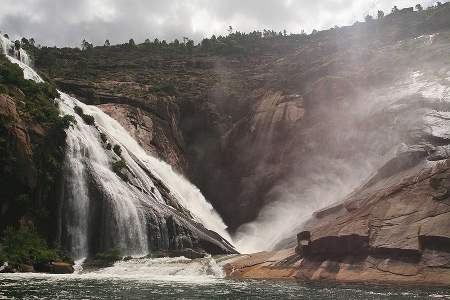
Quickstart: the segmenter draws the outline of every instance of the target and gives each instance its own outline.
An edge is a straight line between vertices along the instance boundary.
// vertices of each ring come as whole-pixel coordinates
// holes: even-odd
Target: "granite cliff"
[[[48,71],[62,90],[74,94],[88,103],[99,105],[131,131],[147,150],[169,163],[197,185],[222,216],[231,230],[236,231],[241,225],[255,220],[265,206],[280,198],[278,190],[290,179],[311,177],[312,161],[318,156],[348,158],[359,148],[383,156],[395,145],[406,141],[392,136],[392,130],[378,133],[382,141],[376,150],[371,146],[364,147],[363,142],[347,136],[345,144],[336,132],[339,128],[344,131],[358,122],[355,117],[352,124],[343,125],[338,118],[347,118],[345,111],[357,114],[353,107],[373,106],[367,91],[388,89],[402,77],[409,77],[411,70],[426,73],[437,71],[447,54],[448,36],[447,4],[419,13],[406,9],[374,21],[341,28],[337,27],[309,35],[293,35],[285,36],[269,32],[237,33],[224,37],[207,39],[189,52],[184,44],[150,43],[91,48],[86,50],[44,48],[35,53],[37,67]],[[379,119],[363,125],[372,128],[384,120]],[[366,97],[366,103],[355,100]],[[389,141],[383,140],[382,135],[388,136]],[[49,63],[49,57],[53,57],[53,63]]]

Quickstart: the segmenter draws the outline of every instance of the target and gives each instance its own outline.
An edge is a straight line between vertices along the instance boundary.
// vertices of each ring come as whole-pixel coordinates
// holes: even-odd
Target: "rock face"
[[[180,109],[174,97],[159,97],[149,94],[145,98],[120,96],[102,93],[92,93],[89,86],[74,81],[61,79],[56,81],[61,89],[77,94],[78,98],[88,104],[95,104],[112,117],[116,119],[139,143],[148,153],[165,161],[174,167],[180,173],[185,174],[188,169],[187,152],[185,142],[179,127],[180,119]]]
[[[43,155],[46,151],[46,140],[49,136],[42,126],[30,120],[28,116],[18,113],[22,110],[16,106],[26,105],[5,94],[0,94],[0,156],[2,159],[0,171],[3,179],[2,184],[8,186],[0,191],[0,228],[17,224],[17,220],[21,218],[25,211],[29,211],[33,208],[37,210],[42,208],[46,200],[49,200],[49,191],[44,188],[48,184],[42,176],[42,172],[47,162]],[[41,226],[52,228],[51,224],[45,225],[49,221],[40,223]],[[21,194],[26,195],[19,199],[15,195]],[[37,216],[34,220],[40,219]]]
[[[188,164],[186,156],[186,146],[182,135],[179,126],[180,113],[172,98],[158,99],[160,103],[156,105],[166,109],[161,113],[147,110],[125,104],[102,104],[97,106],[115,119],[131,134],[148,153],[165,161],[181,173],[185,173],[188,168]]]
[[[42,139],[45,134],[44,130],[39,125],[30,125],[28,124],[20,118],[17,112],[16,101],[8,95],[0,94],[0,115],[3,120],[10,120],[3,123],[3,130],[8,138],[5,142],[5,150],[11,155],[17,158],[19,164],[18,167],[15,171],[22,183],[26,184],[28,188],[32,189],[36,187],[38,174],[32,158],[32,153],[33,144]]]
[[[237,61],[235,56],[216,56],[212,51],[184,57],[153,56],[137,49],[95,49],[91,55],[101,75],[88,80],[74,79],[71,72],[58,74],[57,82],[61,89],[75,94],[87,103],[99,105],[137,137],[144,148],[174,166],[197,186],[220,214],[232,231],[236,231],[241,225],[255,220],[264,208],[288,194],[300,199],[309,199],[312,186],[335,185],[350,186],[351,178],[344,178],[343,161],[348,168],[363,164],[360,177],[368,176],[368,167],[378,168],[377,157],[386,155],[398,143],[415,144],[424,137],[419,115],[444,122],[447,114],[433,115],[420,108],[403,110],[409,105],[430,95],[421,95],[421,88],[401,84],[393,88],[405,74],[422,70],[424,74],[439,73],[438,80],[447,78],[439,59],[448,56],[448,43],[444,33],[440,36],[438,32],[447,29],[449,5],[445,4],[419,14],[408,9],[373,22],[359,23],[349,27],[335,28],[313,35],[294,35],[278,39],[261,39],[244,55],[246,59]],[[408,99],[386,108],[387,104],[372,118],[366,118],[380,98],[400,100],[404,95],[399,90],[408,90]],[[168,96],[159,96],[156,87],[162,87],[172,82],[180,93],[173,93]],[[78,54],[61,54],[63,65],[76,65]],[[317,169],[332,169],[324,182],[319,183]],[[320,198],[342,197],[331,192]],[[303,200],[300,205],[309,206],[308,200]],[[378,90],[378,95],[373,95],[372,90]],[[445,157],[445,147],[440,152]],[[432,134],[433,138],[445,138]],[[113,57],[118,63],[111,64]],[[436,127],[427,127],[435,132]]]
[[[390,185],[386,188],[379,188],[384,183],[380,182],[360,192],[356,192],[345,200],[343,209],[335,215],[343,214],[328,222],[317,219],[310,222],[318,222],[306,232],[299,233],[298,237],[299,241],[298,251],[306,255],[325,254],[374,254],[394,256],[401,255],[421,257],[423,251],[431,250],[448,252],[450,244],[449,235],[450,212],[449,208],[450,200],[447,194],[446,182],[450,176],[450,159],[436,164],[432,167]],[[368,194],[376,189],[376,193]]]
[[[297,247],[277,252],[255,254],[232,261],[224,267],[230,278],[283,278],[316,280],[365,281],[427,283],[450,284],[450,199],[447,189],[450,172],[450,160],[447,159],[427,167],[421,165],[409,169],[362,188],[350,195],[342,202],[322,210],[305,225],[307,229],[297,234]]]

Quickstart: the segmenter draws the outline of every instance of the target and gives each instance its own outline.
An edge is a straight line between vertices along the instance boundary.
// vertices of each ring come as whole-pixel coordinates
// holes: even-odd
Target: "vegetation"
[[[84,113],[82,108],[78,106],[76,106],[75,105],[74,110],[78,115],[80,115],[84,122],[88,125],[95,125],[95,120],[93,116],[85,114]]]
[[[58,106],[54,99],[59,97],[59,94],[54,83],[37,83],[32,80],[23,79],[23,70],[17,65],[10,62],[5,56],[0,56],[0,93],[6,94],[19,100],[24,102],[25,106],[20,108],[23,112],[29,114],[37,123],[50,126],[59,122],[59,113]]]
[[[113,262],[117,261],[122,260],[121,252],[121,248],[119,247],[112,247],[114,248],[110,248],[108,251],[95,254],[93,258],[94,261],[98,261],[106,263]]]
[[[47,237],[45,228],[55,216],[56,210],[56,197],[53,193],[55,184],[60,176],[62,155],[62,149],[66,136],[65,132],[75,121],[74,117],[69,115],[61,117],[58,108],[58,104],[55,98],[59,97],[55,84],[51,81],[44,83],[37,83],[31,80],[24,79],[22,69],[17,65],[12,63],[4,56],[0,54],[0,94],[5,94],[15,99],[17,110],[17,115],[24,124],[29,124],[37,128],[41,128],[43,135],[40,139],[30,139],[30,146],[33,150],[27,158],[20,157],[15,146],[9,145],[10,137],[10,129],[19,121],[12,116],[0,116],[0,197],[1,201],[0,224],[1,232],[9,226],[18,227],[17,220],[23,218],[32,220],[43,235]],[[34,185],[30,185],[23,177],[24,167],[31,165],[36,169],[38,182]],[[32,160],[25,164],[26,159]]]
[[[105,133],[101,133],[100,136],[103,143],[106,143],[107,141],[107,137]]]
[[[129,180],[129,177],[127,173],[126,172],[126,163],[124,159],[122,157],[121,160],[117,161],[113,163],[113,169],[116,174],[123,180],[126,182],[130,181]]]
[[[108,39],[103,45],[95,46],[83,39],[80,48],[35,47],[31,40],[22,39],[21,46],[35,57],[35,64],[37,68],[60,80],[76,78],[79,82],[90,85],[93,89],[84,95],[89,98],[98,93],[119,95],[132,98],[149,98],[153,95],[160,96],[176,96],[180,102],[208,102],[209,90],[219,83],[227,94],[233,93],[234,98],[226,99],[230,101],[249,96],[252,92],[251,83],[247,81],[245,72],[251,69],[255,73],[266,74],[265,66],[287,55],[291,56],[296,50],[300,54],[293,63],[275,73],[267,82],[274,86],[294,86],[297,78],[302,80],[302,88],[314,81],[307,72],[313,70],[320,60],[332,58],[333,54],[340,56],[340,62],[352,66],[355,61],[350,55],[361,55],[363,60],[366,53],[349,53],[350,49],[357,43],[360,51],[386,46],[406,37],[410,36],[433,33],[433,29],[423,24],[435,14],[447,8],[449,4],[437,5],[425,10],[419,4],[414,12],[394,6],[390,15],[385,16],[384,11],[378,11],[376,16],[366,15],[366,26],[357,23],[353,26],[339,28],[338,26],[319,32],[315,30],[309,35],[302,31],[299,35],[281,31],[265,30],[246,33],[229,28],[227,36],[213,36],[204,39],[198,44],[186,37],[181,41],[175,40],[171,42],[157,39],[147,39],[139,45],[132,39],[127,43],[112,46]],[[374,67],[389,69],[391,61],[374,61]],[[361,78],[361,74],[355,73],[350,68],[347,72],[351,81]],[[221,115],[233,115],[224,107],[218,107]],[[104,84],[111,79],[115,84]],[[370,70],[360,70],[366,72]]]
[[[117,144],[113,146],[113,151],[119,156],[123,155],[122,154],[122,150],[120,146],[120,145]]]
[[[73,259],[65,255],[62,251],[48,248],[46,241],[41,237],[40,237],[35,228],[31,225],[26,226],[23,223],[18,230],[14,229],[11,227],[6,228],[3,233],[2,245],[0,249],[0,262],[21,263],[30,264],[30,260],[32,261],[31,265],[38,264],[44,265],[52,262],[66,262],[74,264]]]

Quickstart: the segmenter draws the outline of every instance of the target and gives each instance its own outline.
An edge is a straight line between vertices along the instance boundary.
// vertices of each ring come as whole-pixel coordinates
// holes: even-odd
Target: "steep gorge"
[[[386,241],[377,241],[366,225],[373,214],[383,224],[393,218],[385,201],[391,203],[394,210],[404,207],[397,199],[378,198],[375,204],[365,201],[378,192],[391,187],[397,179],[402,188],[409,189],[402,182],[403,177],[412,179],[410,186],[423,184],[413,179],[433,165],[429,161],[440,161],[441,167],[448,157],[449,66],[449,3],[421,13],[407,9],[379,20],[324,31],[317,34],[265,37],[248,42],[255,37],[236,33],[222,39],[224,43],[236,41],[247,47],[247,52],[218,54],[203,51],[200,44],[192,54],[178,54],[168,46],[143,44],[93,48],[88,50],[43,48],[35,51],[36,67],[48,71],[62,90],[74,94],[86,103],[96,105],[121,123],[148,152],[164,160],[195,183],[220,214],[245,250],[279,249],[307,243],[304,253],[322,256],[320,261],[360,245],[363,250],[385,248]],[[446,172],[443,168],[435,188],[413,192],[418,205],[423,200],[438,205],[442,216],[447,213]],[[411,220],[405,215],[399,228],[421,226],[422,216]],[[306,224],[305,240],[295,238],[314,209],[316,218]],[[448,242],[443,231],[441,237],[431,234],[413,239],[438,240],[446,246]],[[318,210],[339,200],[353,191],[348,201]],[[435,215],[428,214],[431,223],[445,223]],[[391,248],[409,251],[407,243]],[[45,55],[55,57],[52,64],[44,62]],[[415,243],[414,254],[421,253],[421,244]],[[389,234],[383,234],[386,240],[393,239]],[[370,247],[366,239],[375,239]],[[436,194],[443,199],[432,201]],[[423,242],[432,248],[434,242]]]
[[[335,28],[310,35],[298,35],[257,38],[236,33],[223,39],[224,43],[235,41],[242,43],[247,52],[235,54],[217,55],[202,50],[201,46],[190,55],[177,54],[173,48],[150,44],[97,47],[84,51],[42,49],[58,58],[52,69],[54,79],[61,89],[73,93],[88,103],[99,105],[129,129],[146,149],[172,165],[196,184],[219,212],[231,230],[256,219],[262,208],[280,198],[279,188],[299,178],[315,177],[310,172],[319,168],[311,161],[322,156],[351,160],[352,155],[359,151],[367,151],[383,156],[396,144],[411,141],[399,138],[386,118],[358,121],[361,108],[375,106],[371,91],[389,90],[395,84],[410,76],[411,70],[425,73],[436,72],[447,55],[448,37],[448,20],[444,17],[448,9],[446,5],[420,13],[407,9],[372,22],[355,24],[349,27]],[[367,145],[353,136],[345,136],[337,131],[345,132],[358,126],[370,130],[380,125],[384,128],[376,133],[381,145]],[[368,152],[360,153],[361,164],[369,165],[364,176],[378,167],[368,156]],[[79,71],[79,78],[73,78],[67,70],[78,70],[80,65],[86,66],[83,72]],[[347,186],[338,194],[342,196],[354,187]],[[38,55],[36,65],[45,68]],[[333,177],[340,177],[341,172],[337,170]],[[351,119],[344,125],[340,119]]]

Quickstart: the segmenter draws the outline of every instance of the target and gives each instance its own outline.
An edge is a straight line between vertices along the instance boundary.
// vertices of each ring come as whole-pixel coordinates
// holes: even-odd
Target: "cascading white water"
[[[227,240],[231,239],[221,218],[208,201],[204,198],[199,189],[182,176],[174,171],[171,166],[147,154],[139,145],[118,122],[111,118],[97,107],[84,105],[83,108],[87,114],[94,116],[98,125],[102,127],[113,139],[122,145],[126,150],[132,154],[127,160],[136,160],[160,178],[176,197],[179,204],[188,210],[196,221],[202,223],[205,227],[218,233]],[[145,176],[139,176],[144,183],[149,181]]]
[[[76,118],[77,124],[68,130],[63,171],[64,175],[61,214],[61,232],[65,246],[75,258],[80,258],[89,254],[92,243],[96,248],[106,249],[113,246],[121,247],[124,255],[148,254],[151,246],[150,236],[160,244],[168,246],[167,228],[165,216],[177,213],[174,209],[166,204],[165,200],[152,179],[147,175],[146,170],[168,187],[172,196],[177,200],[179,205],[189,212],[193,219],[207,228],[216,232],[226,239],[231,240],[225,226],[220,217],[202,195],[199,190],[180,175],[173,171],[170,166],[147,154],[118,123],[96,107],[86,105],[60,91],[61,97],[59,104],[61,114],[70,114]],[[122,157],[126,162],[127,168],[133,175],[133,184],[123,181],[112,169],[113,161],[122,159],[111,150],[104,149],[99,133],[104,133],[112,144],[121,146]],[[14,53],[11,41],[1,37],[1,45],[9,59],[23,68],[25,78],[39,82],[43,81],[35,71],[27,65],[29,58],[23,50],[15,57],[10,56]],[[74,111],[75,106],[81,107],[85,114],[93,116],[97,126],[89,126]],[[102,194],[102,203],[99,202],[95,195],[100,190]],[[148,231],[155,230],[160,230],[155,237]],[[99,220],[94,219],[101,216]]]
[[[148,254],[148,245],[144,212],[139,209],[139,198],[128,185],[111,170],[110,164],[110,157],[102,146],[99,140],[99,134],[96,128],[85,124],[80,116],[73,113],[73,107],[81,104],[75,99],[61,92],[60,110],[62,114],[74,114],[78,122],[67,136],[66,155],[64,166],[65,185],[64,204],[67,205],[65,212],[73,215],[66,215],[71,252],[83,257],[87,254],[88,246],[89,229],[88,225],[90,209],[89,187],[86,181],[89,177],[87,169],[90,168],[104,187],[107,199],[112,207],[112,218],[117,225],[113,229],[118,230],[112,233],[106,232],[104,233],[114,235],[114,244],[125,250],[127,254]]]
[[[9,58],[13,58],[18,61],[22,64],[28,66],[30,66],[31,61],[28,55],[25,50],[21,49],[23,48],[16,49],[15,44],[8,39],[1,37],[0,40],[0,46],[3,50],[3,53],[9,57]]]

